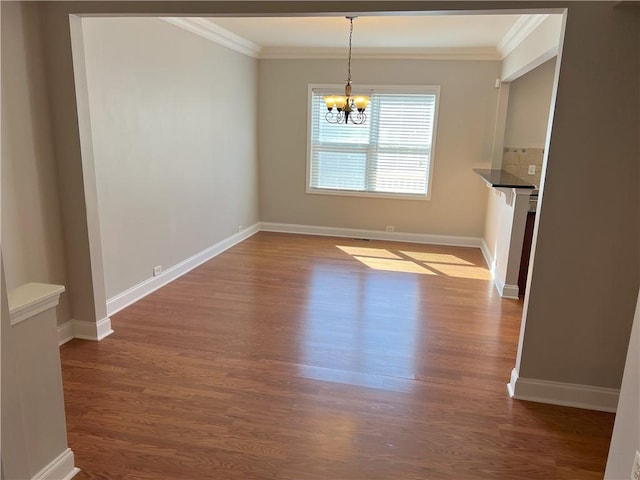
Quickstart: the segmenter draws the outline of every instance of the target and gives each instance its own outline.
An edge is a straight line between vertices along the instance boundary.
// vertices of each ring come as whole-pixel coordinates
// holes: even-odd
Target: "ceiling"
[[[547,15],[533,14],[503,14],[477,15],[428,15],[358,16],[354,21],[353,44],[354,56],[379,53],[384,51],[399,54],[403,52],[456,52],[488,59],[501,59],[545,19]],[[206,30],[215,36],[240,45],[257,58],[292,58],[314,51],[316,56],[343,56],[348,43],[349,23],[345,17],[314,17],[231,17],[172,19],[183,23],[183,27],[193,30]]]
[[[418,16],[360,16],[354,20],[353,46],[363,48],[416,48],[471,47],[495,47],[509,31],[522,15],[420,15]],[[318,48],[345,47],[348,41],[349,23],[345,17],[306,17],[262,18],[208,18],[209,21],[261,47],[293,47]]]

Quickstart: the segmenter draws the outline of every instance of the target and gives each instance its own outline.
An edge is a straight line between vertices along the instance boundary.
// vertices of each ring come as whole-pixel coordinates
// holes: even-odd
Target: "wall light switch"
[[[529,165],[528,168],[528,174],[531,175],[535,175],[536,171],[536,165]]]

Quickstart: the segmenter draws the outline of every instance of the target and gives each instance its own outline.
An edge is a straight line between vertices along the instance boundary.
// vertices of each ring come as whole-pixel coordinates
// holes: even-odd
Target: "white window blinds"
[[[309,191],[321,193],[358,193],[427,197],[428,193],[437,100],[437,90],[421,93],[372,93],[367,113],[367,122],[362,125],[329,124],[325,118],[327,110],[323,100],[323,91],[312,91],[309,160]]]

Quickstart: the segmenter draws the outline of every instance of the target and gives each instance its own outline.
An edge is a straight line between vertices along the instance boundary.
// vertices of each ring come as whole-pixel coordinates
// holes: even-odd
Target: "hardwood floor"
[[[245,479],[277,480],[468,479],[602,479],[614,414],[510,400],[505,388],[515,361],[522,302],[501,299],[491,284],[480,250],[474,249],[264,233],[258,234],[112,317],[115,334],[100,342],[73,340],[61,348],[70,446],[82,471],[75,479]]]

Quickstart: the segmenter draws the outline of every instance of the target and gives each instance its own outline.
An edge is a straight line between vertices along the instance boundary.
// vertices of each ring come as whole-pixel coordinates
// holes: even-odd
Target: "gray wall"
[[[250,226],[258,221],[257,190],[257,138],[256,127],[257,61],[204,39],[159,19],[143,18],[84,18],[83,23],[84,46],[106,292],[108,299],[152,276],[153,266],[161,265],[166,269],[236,233],[239,225]]]
[[[505,147],[536,148],[543,148],[546,141],[548,122],[556,61],[555,57],[512,82],[510,86],[504,143]]]
[[[620,396],[605,474],[605,480],[615,480],[627,477],[631,471],[636,451],[640,451],[640,303],[636,309],[627,355]],[[638,27],[640,28],[640,12],[636,14]],[[640,76],[637,81],[640,90]],[[640,47],[640,34],[637,39]]]
[[[638,66],[639,54],[636,9],[616,7],[611,3],[586,2],[570,7],[562,50],[551,137],[547,146],[548,158],[542,184],[534,241],[528,303],[525,309],[518,364],[520,377],[612,388],[620,388],[638,289],[639,199],[639,126]]]
[[[307,111],[308,83],[344,84],[345,78],[345,62],[332,60],[261,60],[259,68],[259,108],[260,216],[262,221],[309,225],[367,229],[384,231],[387,225],[395,225],[395,231],[417,233],[481,237],[484,227],[487,190],[484,184],[471,170],[476,167],[489,169],[498,92],[493,83],[500,73],[500,63],[484,61],[368,60],[353,59],[352,74],[355,90],[359,84],[382,85],[441,85],[437,130],[437,141],[433,159],[431,200],[401,200],[310,194],[306,193],[307,131]],[[297,108],[281,108],[293,104]]]
[[[66,284],[64,248],[55,164],[43,64],[39,10],[35,3],[0,2],[2,18],[1,32],[2,106],[2,236],[7,287],[11,289],[28,282]],[[58,321],[63,322],[70,318],[66,295],[62,295],[58,311]]]

